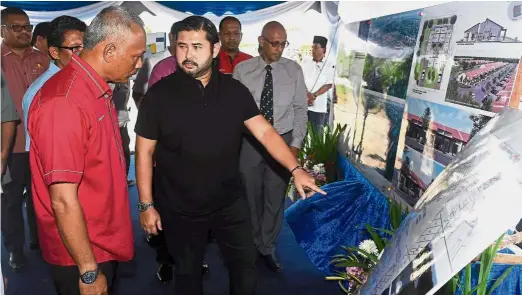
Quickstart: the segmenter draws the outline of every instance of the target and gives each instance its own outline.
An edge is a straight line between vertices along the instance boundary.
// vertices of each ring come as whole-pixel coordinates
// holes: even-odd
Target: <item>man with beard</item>
[[[236,66],[233,76],[249,89],[264,115],[286,142],[285,148],[289,147],[296,159],[307,131],[307,93],[302,69],[296,62],[282,57],[283,50],[289,45],[285,28],[279,23],[274,21],[266,24],[258,41],[262,49],[261,55],[243,62]],[[241,152],[240,168],[252,214],[254,240],[258,251],[270,269],[275,272],[281,272],[282,268],[275,255],[275,246],[283,221],[284,203],[286,192],[291,175],[286,171],[285,167],[279,164],[253,136],[247,135],[243,141]]]
[[[239,152],[242,135],[246,127],[277,161],[293,174],[297,190],[305,198],[304,187],[323,193],[315,184],[314,179],[302,169],[286,144],[261,114],[247,88],[229,75],[224,75],[212,67],[213,58],[217,56],[220,48],[217,30],[210,20],[200,16],[190,16],[181,22],[176,41],[177,71],[156,83],[146,94],[141,104],[135,130],[137,135],[136,156],[137,181],[140,201],[139,206],[141,227],[149,233],[155,234],[163,229],[169,251],[174,256],[176,279],[176,294],[183,295],[203,294],[201,267],[207,243],[207,233],[212,230],[229,270],[230,294],[253,295],[256,291],[256,252],[253,242],[250,214],[239,173]],[[154,203],[152,195],[152,173],[154,152],[156,161],[155,190]]]
[[[227,16],[220,21],[219,28],[219,36],[221,43],[221,49],[218,56],[219,62],[219,70],[225,74],[232,74],[236,65],[241,62],[253,57],[250,55],[239,51],[239,45],[242,39],[241,24],[237,18],[231,16]]]
[[[26,122],[22,121],[17,127],[13,150],[7,162],[11,175],[12,181],[4,187],[4,191],[1,197],[1,227],[5,246],[9,254],[9,265],[16,270],[22,267],[26,261],[23,252],[25,241],[23,211],[24,196],[26,204],[29,233],[29,244],[31,249],[38,249],[38,237],[33,205],[31,197],[31,178],[29,166],[29,155],[25,150],[25,136],[24,127]],[[33,27],[30,23],[28,15],[21,9],[16,7],[9,7],[1,10],[1,35],[3,39],[1,47],[1,68],[18,114],[22,114],[22,102],[24,94],[30,85],[43,73],[49,68],[49,59],[47,55],[31,47],[31,34]]]

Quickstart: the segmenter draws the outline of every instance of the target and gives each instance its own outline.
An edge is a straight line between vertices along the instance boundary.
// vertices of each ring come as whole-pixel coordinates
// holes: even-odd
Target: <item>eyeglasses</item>
[[[288,46],[289,46],[289,42],[287,41],[281,42],[277,41],[273,42],[268,40],[266,37],[262,36],[263,40],[264,38],[266,42],[267,42],[273,47],[275,48],[280,47],[283,49]]]
[[[68,47],[66,46],[57,46],[57,48],[71,50],[73,53],[78,54],[82,51],[84,46],[83,45],[79,45],[77,46]]]
[[[6,27],[11,28],[14,32],[18,33],[24,30],[27,32],[32,32],[34,26],[30,24],[26,25],[10,24],[12,25],[2,25],[2,27]]]

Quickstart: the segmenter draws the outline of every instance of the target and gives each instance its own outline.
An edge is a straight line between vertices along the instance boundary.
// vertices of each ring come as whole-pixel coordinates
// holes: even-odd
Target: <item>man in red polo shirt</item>
[[[218,57],[219,61],[219,69],[221,73],[228,74],[232,74],[236,65],[241,62],[253,57],[250,55],[239,51],[239,45],[242,39],[241,24],[237,18],[231,16],[227,16],[220,21],[219,28],[219,34],[221,45],[221,49]]]
[[[84,36],[84,49],[79,57],[73,56],[69,65],[49,79],[36,95],[29,110],[28,131],[31,138],[30,166],[33,173],[33,195],[43,258],[52,266],[51,272],[58,294],[106,294],[111,289],[117,261],[130,261],[134,252],[125,163],[115,107],[112,99],[112,92],[107,82],[126,83],[142,65],[142,57],[146,50],[146,37],[142,21],[138,16],[126,9],[118,6],[105,8],[93,19]]]
[[[38,249],[38,243],[37,228],[31,198],[31,192],[29,162],[29,156],[25,149],[25,132],[23,119],[17,126],[12,153],[7,161],[11,174],[12,180],[4,189],[1,199],[2,230],[5,246],[9,254],[9,265],[16,270],[24,265],[25,259],[23,248],[25,243],[23,211],[24,196],[26,202],[30,249]],[[31,44],[32,26],[28,16],[22,9],[15,7],[9,7],[1,10],[1,33],[3,40],[1,46],[1,68],[16,109],[18,114],[22,115],[22,100],[27,89],[38,77],[48,69],[50,60],[48,56],[37,50],[32,48]]]

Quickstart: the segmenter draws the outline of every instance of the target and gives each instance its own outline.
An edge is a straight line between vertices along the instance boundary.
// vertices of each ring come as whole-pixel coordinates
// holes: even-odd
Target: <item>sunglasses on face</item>
[[[276,42],[269,41],[266,37],[262,36],[262,38],[272,46],[272,47],[277,48],[279,47],[283,49],[288,46],[289,46],[289,42],[287,41],[282,42],[274,41]]]
[[[23,25],[13,24],[11,25],[1,25],[4,27],[11,28],[13,32],[19,33],[20,32],[23,30],[24,30],[27,32],[32,32],[34,26],[30,24],[26,25]]]

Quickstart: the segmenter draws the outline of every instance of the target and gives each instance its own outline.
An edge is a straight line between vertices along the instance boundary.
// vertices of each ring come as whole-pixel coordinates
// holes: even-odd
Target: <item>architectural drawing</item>
[[[464,38],[458,41],[457,43],[463,43],[470,44],[481,42],[492,42],[515,43],[520,43],[518,36],[512,38],[507,36],[507,28],[504,27],[488,18],[486,20],[478,23],[471,27],[464,32]]]

